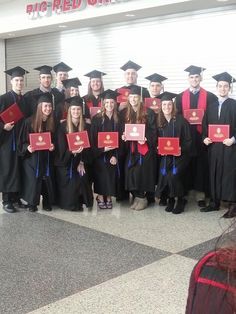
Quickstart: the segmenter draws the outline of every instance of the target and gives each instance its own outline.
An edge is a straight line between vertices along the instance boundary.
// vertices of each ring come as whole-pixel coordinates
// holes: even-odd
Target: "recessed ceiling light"
[[[57,27],[62,28],[67,28],[67,25],[60,25]]]
[[[134,17],[136,15],[134,14],[127,14],[124,16],[129,17]]]
[[[13,33],[8,33],[8,36],[11,37],[15,37],[15,34]]]
[[[227,2],[229,0],[215,0],[218,2]]]

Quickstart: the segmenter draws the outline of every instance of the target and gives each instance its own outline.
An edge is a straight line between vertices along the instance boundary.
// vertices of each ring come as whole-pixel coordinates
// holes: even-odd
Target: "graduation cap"
[[[103,99],[112,99],[116,101],[116,98],[121,94],[117,92],[110,89],[107,89],[107,90],[100,94],[99,96]]]
[[[205,68],[196,66],[192,65],[188,67],[183,71],[189,72],[189,75],[201,75],[201,73],[205,70],[207,69]]]
[[[51,75],[52,67],[50,66],[45,65],[41,66],[33,69],[39,71],[40,76],[42,74],[44,74]]]
[[[53,69],[55,73],[60,72],[68,72],[72,70],[73,69],[64,63],[65,62],[61,62],[57,64],[58,65],[53,66]]]
[[[137,71],[142,68],[141,67],[141,66],[130,60],[121,67],[119,68],[122,69],[124,71],[126,71],[128,69],[133,69]]]
[[[75,78],[67,79],[62,81],[63,86],[66,88],[74,87],[77,88],[82,85],[79,79],[77,77]]]
[[[167,79],[167,78],[159,74],[155,73],[149,76],[145,77],[145,79],[149,80],[151,82],[163,83],[161,82]]]
[[[25,74],[29,73],[28,71],[19,66],[17,66],[13,68],[8,70],[4,71],[5,73],[11,76],[11,78],[18,77],[24,77]]]
[[[91,79],[95,78],[99,78],[102,79],[102,76],[106,75],[106,73],[96,70],[94,70],[84,75],[85,76],[89,77]]]
[[[230,74],[226,72],[223,72],[214,76],[213,77],[217,82],[222,81],[228,82],[230,84],[236,82],[235,78],[233,78]]]
[[[146,88],[136,85],[131,85],[126,88],[130,89],[130,94],[137,95],[141,96],[142,98],[143,92],[144,90],[148,90]]]
[[[65,100],[68,104],[69,102],[69,106],[78,106],[83,107],[84,102],[83,98],[82,98],[79,96],[75,96],[68,98]]]
[[[38,104],[42,102],[53,103],[52,94],[48,92],[44,92],[46,93],[39,93],[35,95],[34,96],[35,100],[36,98],[37,104]]]
[[[160,99],[161,99],[161,101],[169,100],[173,100],[173,98],[175,98],[178,94],[165,91],[166,92],[164,92],[158,96],[156,97]]]

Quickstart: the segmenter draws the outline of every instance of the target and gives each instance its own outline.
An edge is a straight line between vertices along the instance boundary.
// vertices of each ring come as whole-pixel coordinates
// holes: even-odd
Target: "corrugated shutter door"
[[[88,79],[82,75],[94,69],[102,70],[108,74],[104,79],[105,88],[116,88],[124,84],[123,73],[120,68],[129,58],[143,66],[139,73],[139,85],[148,86],[148,81],[143,78],[155,72],[159,73],[169,78],[165,83],[165,89],[175,92],[180,92],[187,87],[187,73],[182,70],[192,64],[208,68],[205,72],[202,86],[215,93],[215,82],[210,76],[221,72],[227,71],[236,77],[235,58],[235,53],[231,46],[232,38],[232,27],[236,18],[236,10],[221,12],[201,12],[185,15],[176,15],[159,17],[101,26],[23,37],[7,40],[6,45],[7,58],[6,63],[8,69],[19,64],[31,72],[27,77],[28,84],[25,91],[38,87],[38,73],[33,68],[44,64],[53,65],[63,60],[74,69],[70,73],[70,77],[78,76],[82,83],[81,94],[86,94]]]

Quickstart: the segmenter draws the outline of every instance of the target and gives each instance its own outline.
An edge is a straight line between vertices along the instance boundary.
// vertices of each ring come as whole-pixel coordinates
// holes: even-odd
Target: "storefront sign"
[[[130,1],[131,0],[54,0],[52,1],[45,1],[37,2],[32,4],[28,4],[26,7],[26,12],[29,16],[29,18],[34,19],[41,18],[39,17],[51,16],[54,14],[58,14],[72,12],[85,9],[87,7],[98,7]]]

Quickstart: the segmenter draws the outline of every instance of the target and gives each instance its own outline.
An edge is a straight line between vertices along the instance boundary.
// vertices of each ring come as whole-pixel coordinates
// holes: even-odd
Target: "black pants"
[[[141,198],[145,198],[145,192],[139,191],[131,191],[131,193],[135,199],[135,197]]]
[[[17,192],[3,192],[2,195],[2,204],[4,205],[8,204],[12,204],[19,201],[19,196]]]

